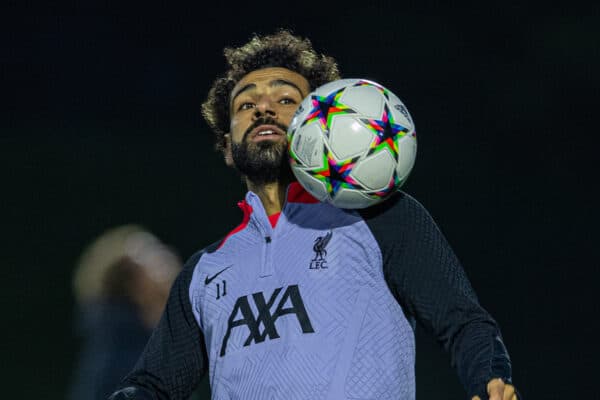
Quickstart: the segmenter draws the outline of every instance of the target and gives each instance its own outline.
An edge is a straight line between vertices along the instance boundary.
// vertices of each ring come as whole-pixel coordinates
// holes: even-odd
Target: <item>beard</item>
[[[291,169],[289,165],[287,153],[287,141],[273,141],[267,140],[258,142],[254,142],[247,140],[248,136],[253,129],[264,124],[274,125],[286,132],[287,127],[271,119],[259,119],[246,130],[241,143],[232,142],[232,156],[233,162],[237,170],[255,185],[262,185],[282,181],[289,181],[292,175]]]

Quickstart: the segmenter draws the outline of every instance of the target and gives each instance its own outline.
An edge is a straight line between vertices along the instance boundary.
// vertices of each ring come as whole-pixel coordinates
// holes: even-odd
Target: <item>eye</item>
[[[242,111],[243,110],[247,110],[255,107],[255,105],[254,103],[246,102],[244,103],[242,103],[238,108],[238,110]]]
[[[296,104],[296,101],[294,99],[285,97],[287,98],[283,98],[278,102],[281,104],[287,105],[292,104]]]

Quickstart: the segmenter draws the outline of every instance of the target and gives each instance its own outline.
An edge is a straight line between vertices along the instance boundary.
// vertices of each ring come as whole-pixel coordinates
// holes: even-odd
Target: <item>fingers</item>
[[[509,384],[506,384],[499,378],[488,381],[487,389],[489,400],[518,400],[514,386]],[[480,396],[475,396],[470,399],[473,400],[480,400]]]
[[[517,400],[517,398],[514,386],[513,386],[509,384],[505,384],[503,400]]]
[[[497,378],[492,380],[488,382],[487,389],[489,397],[489,400],[505,400],[504,394],[505,390],[505,385],[502,379]]]

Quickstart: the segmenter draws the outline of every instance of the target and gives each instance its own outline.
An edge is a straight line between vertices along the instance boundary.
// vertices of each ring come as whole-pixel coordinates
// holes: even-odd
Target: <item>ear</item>
[[[232,152],[231,137],[230,133],[226,133],[224,136],[224,140],[225,140],[223,152],[225,164],[229,167],[233,167],[234,165],[232,156]]]

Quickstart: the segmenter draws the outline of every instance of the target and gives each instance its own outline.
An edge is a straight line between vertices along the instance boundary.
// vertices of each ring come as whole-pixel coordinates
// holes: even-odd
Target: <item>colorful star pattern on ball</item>
[[[378,198],[384,198],[396,191],[396,190],[400,185],[401,181],[396,171],[394,171],[393,175],[388,184],[385,188],[368,194]]]
[[[332,197],[342,188],[363,190],[364,189],[350,174],[360,156],[344,160],[337,160],[329,149],[324,145],[322,168],[310,170],[309,173],[322,182],[323,182],[329,195]]]
[[[368,86],[376,88],[389,102],[389,90],[386,88],[374,82],[373,82],[366,80],[360,80],[352,86],[356,87],[363,86]]]
[[[325,97],[316,95],[312,95],[311,98],[312,108],[302,124],[302,126],[318,121],[320,124],[322,129],[327,137],[330,129],[332,118],[336,115],[344,113],[347,114],[353,114],[356,112],[346,105],[339,102],[345,88],[339,89],[341,90],[336,91]]]
[[[294,132],[288,137],[288,141],[287,145],[288,149],[288,153],[289,157],[288,158],[291,165],[296,165],[300,162],[298,162],[298,158],[294,151],[293,152],[291,136],[296,132]]]
[[[381,119],[361,119],[361,121],[377,135],[371,145],[367,155],[369,155],[380,151],[386,147],[397,161],[398,155],[398,140],[404,136],[409,132],[409,128],[408,128],[396,123],[386,103]]]

